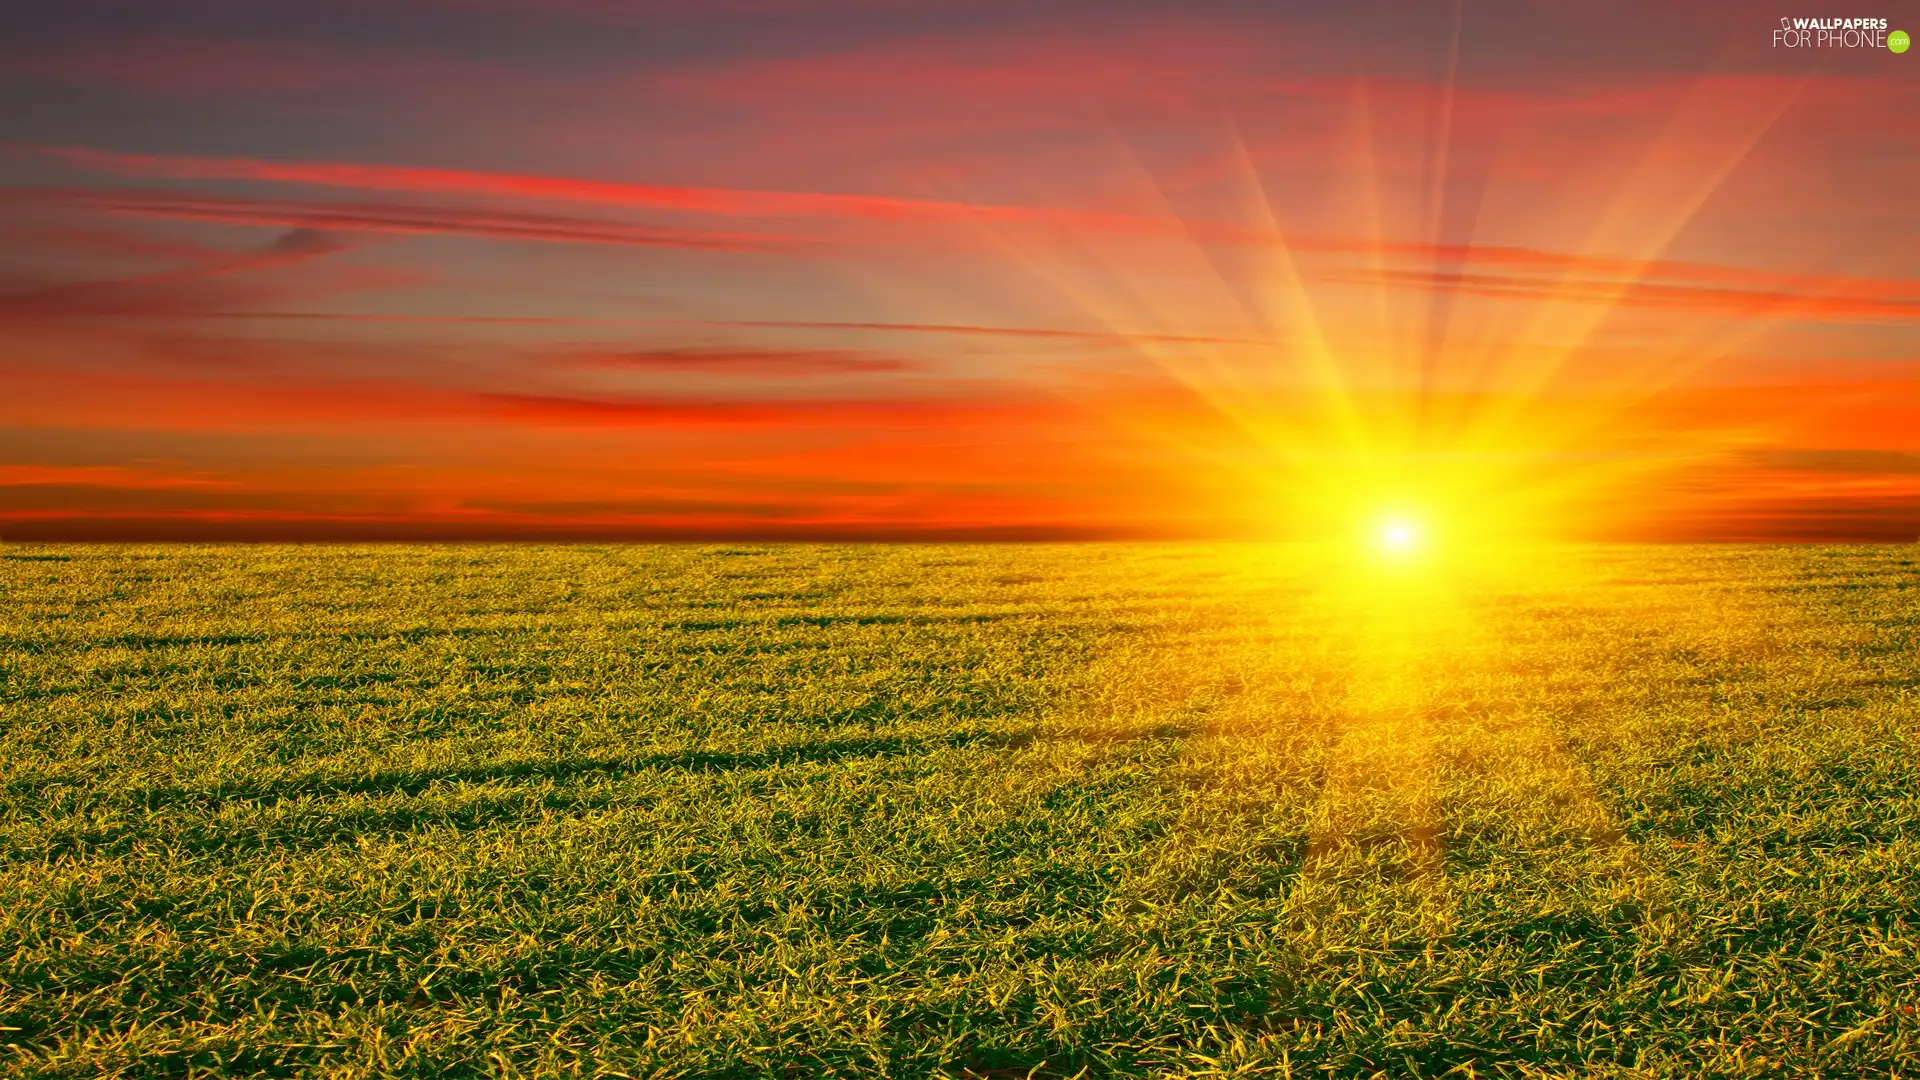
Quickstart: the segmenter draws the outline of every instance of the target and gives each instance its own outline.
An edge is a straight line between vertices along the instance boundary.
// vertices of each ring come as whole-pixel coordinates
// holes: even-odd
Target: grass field
[[[1538,552],[1500,568],[1344,573],[1321,552],[1252,546],[714,547],[9,547],[0,550],[0,1075],[1076,1076],[1809,1076],[1920,1075],[1920,552],[1909,547],[1597,547]]]

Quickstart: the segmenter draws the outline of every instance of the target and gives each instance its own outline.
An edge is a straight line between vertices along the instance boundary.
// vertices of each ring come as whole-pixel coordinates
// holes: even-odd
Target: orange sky
[[[1500,531],[1567,537],[1905,540],[1920,536],[1920,53],[1774,47],[1779,15],[1730,5],[1250,4],[522,0],[343,1],[323,18],[229,0],[122,6],[84,0],[29,11],[0,54],[0,538],[833,537],[1289,536],[1319,531],[1366,499],[1425,501]],[[1920,5],[1847,12],[1920,32]]]

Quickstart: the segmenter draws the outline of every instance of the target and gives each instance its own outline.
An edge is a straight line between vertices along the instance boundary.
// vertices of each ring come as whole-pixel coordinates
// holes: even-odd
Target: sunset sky
[[[1375,504],[1419,503],[1488,531],[1585,538],[1914,540],[1920,521],[1920,50],[1775,48],[1781,16],[1869,16],[1920,34],[1920,5],[1582,4],[910,2],[906,0],[332,0],[328,3],[31,1],[10,7],[0,54],[0,538],[1226,537],[1311,535]]]

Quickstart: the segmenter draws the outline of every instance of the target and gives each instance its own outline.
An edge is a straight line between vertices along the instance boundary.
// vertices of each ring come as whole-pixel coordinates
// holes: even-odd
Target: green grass
[[[1301,551],[1240,546],[784,547],[12,547],[0,562],[0,1074],[12,1076],[364,1075],[897,1076],[1844,1076],[1920,1074],[1920,581],[1914,548],[1583,548],[1552,553],[1554,572],[1453,578],[1414,571],[1353,587]]]

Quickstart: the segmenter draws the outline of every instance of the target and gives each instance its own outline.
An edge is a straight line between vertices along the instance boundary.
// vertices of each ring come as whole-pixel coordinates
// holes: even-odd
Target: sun
[[[1416,516],[1404,513],[1384,514],[1374,521],[1371,530],[1372,545],[1377,552],[1385,556],[1397,559],[1409,558],[1421,552],[1427,545],[1428,537],[1424,523]]]

